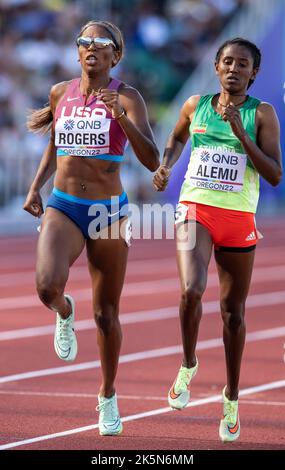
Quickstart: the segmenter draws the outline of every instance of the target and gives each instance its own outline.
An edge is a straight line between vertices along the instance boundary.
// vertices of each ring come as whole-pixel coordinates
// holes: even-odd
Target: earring
[[[80,59],[78,57],[77,61],[80,62]]]

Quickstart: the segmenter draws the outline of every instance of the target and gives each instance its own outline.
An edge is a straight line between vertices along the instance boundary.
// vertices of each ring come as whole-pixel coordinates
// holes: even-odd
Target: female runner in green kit
[[[189,384],[199,368],[195,352],[202,309],[201,299],[206,287],[208,268],[213,246],[220,284],[220,305],[223,324],[223,336],[226,360],[227,384],[223,390],[223,417],[220,422],[219,435],[222,441],[234,441],[241,435],[238,407],[239,378],[245,339],[245,303],[249,290],[258,235],[254,216],[257,207],[259,194],[259,174],[274,187],[280,182],[282,174],[279,122],[272,106],[248,95],[247,90],[254,80],[259,69],[261,58],[260,50],[252,43],[240,37],[224,42],[217,52],[215,66],[221,87],[220,93],[214,95],[192,96],[184,103],[177,123],[167,142],[162,164],[154,176],[153,183],[156,190],[162,191],[166,188],[172,167],[178,159],[190,134],[192,141],[191,158],[181,190],[176,213],[177,239],[179,244],[180,235],[187,231],[189,239],[196,233],[196,243],[193,249],[177,249],[178,265],[182,291],[180,307],[180,318],[184,356],[179,372],[168,394],[169,405],[175,409],[183,409],[190,399]]]

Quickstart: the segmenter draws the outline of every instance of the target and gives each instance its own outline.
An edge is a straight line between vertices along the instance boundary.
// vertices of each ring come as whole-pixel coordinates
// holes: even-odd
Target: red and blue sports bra
[[[84,98],[80,91],[80,83],[81,79],[78,78],[71,81],[62,99],[56,109],[55,116],[55,145],[57,148],[57,157],[68,156],[94,158],[104,160],[108,160],[121,162],[124,158],[124,152],[127,142],[127,138],[119,124],[102,101],[95,96],[90,97],[86,106],[84,106]],[[107,88],[117,90],[122,82],[113,78]]]

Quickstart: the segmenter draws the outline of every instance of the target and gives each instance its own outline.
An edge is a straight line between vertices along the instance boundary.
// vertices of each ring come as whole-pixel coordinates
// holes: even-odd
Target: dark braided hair
[[[258,68],[260,67],[261,59],[261,52],[257,46],[253,43],[248,40],[243,38],[238,37],[233,39],[225,41],[220,47],[217,52],[215,59],[215,63],[216,65],[219,61],[221,57],[223,50],[227,47],[236,44],[242,47],[245,47],[250,53],[253,59],[253,69]],[[248,88],[253,84],[254,80],[250,79],[248,86]]]

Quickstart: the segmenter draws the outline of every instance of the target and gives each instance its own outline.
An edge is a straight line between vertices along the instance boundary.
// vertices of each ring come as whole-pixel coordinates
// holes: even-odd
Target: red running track
[[[77,300],[76,324],[79,352],[75,362],[70,364],[59,360],[53,350],[53,314],[40,304],[35,293],[34,272],[36,237],[0,239],[0,306],[1,324],[0,341],[1,355],[0,403],[1,423],[0,449],[90,449],[94,450],[123,449],[177,450],[182,449],[285,449],[284,352],[285,257],[284,234],[285,224],[272,220],[259,224],[265,237],[257,249],[254,275],[247,305],[247,342],[245,350],[240,385],[241,392],[240,399],[241,438],[228,446],[219,442],[218,429],[222,408],[220,397],[225,381],[225,368],[221,332],[222,327],[218,309],[218,285],[214,262],[210,267],[208,286],[204,299],[204,313],[200,328],[198,354],[200,365],[199,372],[193,382],[191,406],[180,412],[168,409],[166,397],[181,361],[181,351],[178,315],[179,285],[175,260],[174,241],[136,241],[131,249],[125,287],[121,303],[121,315],[124,337],[117,383],[120,411],[124,421],[124,433],[117,437],[100,437],[97,428],[96,396],[101,376],[94,324],[92,320],[90,283],[85,265],[85,256],[81,257],[73,268],[67,289]]]

